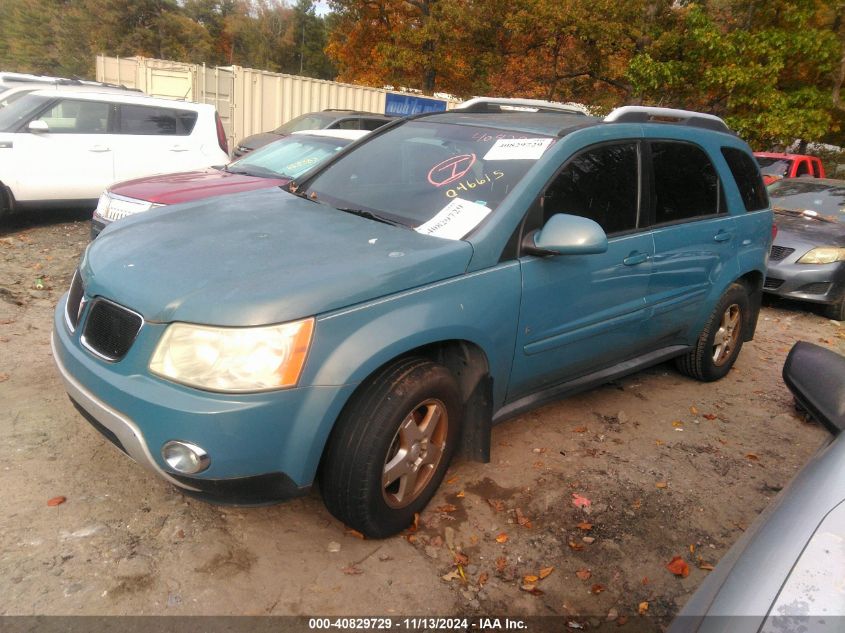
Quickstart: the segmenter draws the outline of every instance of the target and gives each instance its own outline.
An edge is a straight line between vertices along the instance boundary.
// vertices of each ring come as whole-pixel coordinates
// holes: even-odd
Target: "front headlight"
[[[314,326],[314,319],[310,318],[295,322],[270,326],[239,328],[217,327],[175,323],[167,328],[154,353],[149,366],[152,373],[186,385],[215,391],[230,392],[245,392],[277,389],[296,386],[308,352]]]
[[[106,191],[99,199],[95,214],[108,222],[118,220],[128,216],[149,210],[163,205],[157,204],[144,200],[125,197]]]
[[[812,249],[800,258],[796,263],[805,264],[828,264],[840,261],[845,261],[845,248],[839,247],[818,247]]]

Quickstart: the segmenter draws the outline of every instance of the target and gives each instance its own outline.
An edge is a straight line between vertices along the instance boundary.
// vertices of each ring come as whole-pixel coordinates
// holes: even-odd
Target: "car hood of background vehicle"
[[[109,187],[110,193],[164,205],[183,203],[219,195],[241,192],[284,185],[289,182],[290,178],[269,178],[233,173],[220,169],[208,168],[210,169],[159,175],[122,182]]]
[[[81,268],[87,296],[102,296],[141,313],[147,321],[164,322],[180,321],[216,325],[242,326],[278,323],[319,314],[464,273],[473,251],[469,243],[423,236],[415,231],[366,219],[293,196],[277,188],[151,210],[109,225],[86,251]]]
[[[239,147],[245,147],[251,149],[256,149],[284,137],[285,135],[276,134],[271,132],[265,132],[252,135],[241,140],[237,145]]]
[[[793,237],[802,243],[813,244],[821,246],[831,245],[836,246],[845,246],[845,219],[845,214],[840,213],[840,221],[834,223],[776,213],[774,217],[779,231],[775,241],[780,245],[789,245],[789,237]]]

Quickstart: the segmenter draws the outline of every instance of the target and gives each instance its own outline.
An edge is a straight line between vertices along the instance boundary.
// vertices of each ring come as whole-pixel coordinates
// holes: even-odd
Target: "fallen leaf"
[[[590,508],[591,504],[591,500],[577,493],[572,493],[572,504],[576,507],[585,509]]]
[[[641,581],[641,584],[645,586],[646,585],[648,585],[650,581],[649,580],[647,576],[644,576]]]
[[[4,382],[6,381],[10,378],[10,374],[8,373],[2,372],[4,373],[0,373],[0,382]]]
[[[53,507],[63,504],[66,500],[66,497],[62,496],[57,496],[48,500],[47,503],[48,506]]]
[[[454,552],[454,561],[456,565],[466,565],[470,562],[468,556],[460,552]]]
[[[457,511],[457,506],[450,504],[444,504],[437,507],[436,511],[444,513],[449,513]]]
[[[668,487],[668,483],[666,482],[658,482],[654,485],[659,489],[664,489]]]
[[[595,540],[595,538],[594,537],[584,536],[583,538],[582,536],[582,541],[588,544],[592,544]]]
[[[414,514],[414,519],[412,525],[407,528],[407,532],[412,533],[417,531],[419,527],[419,522],[420,516],[419,512]]]
[[[590,570],[586,569],[581,569],[575,572],[577,577],[582,580],[586,580],[590,579],[592,575]]]
[[[507,542],[509,538],[507,534],[503,532],[498,535],[497,535],[495,539],[498,543],[503,544]]]
[[[483,587],[488,581],[489,580],[489,576],[487,572],[483,572],[479,575],[478,580],[478,582],[477,580],[479,587]]]
[[[680,428],[683,427],[684,423],[682,421],[678,420],[672,422],[672,426],[676,428]]]
[[[463,491],[461,491],[456,494],[456,498],[464,498],[465,496],[465,492]]]
[[[640,499],[635,499],[632,503],[632,509],[636,509],[634,510],[640,509],[642,504],[642,500]]]
[[[699,562],[698,566],[700,569],[710,571],[714,570],[714,566],[712,564],[704,562]]]
[[[577,433],[584,433],[588,431],[588,428],[584,426],[578,426],[580,427],[575,427],[572,431],[572,432]]]
[[[757,455],[752,453],[746,454],[746,458],[753,461],[758,461],[759,459]]]
[[[446,483],[448,484],[452,484],[456,483],[459,479],[459,477],[458,476],[454,476],[449,479],[448,479]]]
[[[478,544],[479,540],[479,538],[476,534],[472,534],[470,537],[470,545],[474,545]]]
[[[521,590],[529,593],[533,595],[538,596],[544,595],[544,592],[536,587],[536,585],[530,584],[523,584],[520,588]]]
[[[555,568],[552,566],[548,567],[542,568],[539,571],[539,577],[540,579],[544,579],[550,575],[554,570]]]
[[[507,563],[507,558],[503,557],[498,557],[495,562],[496,568],[498,572],[503,572],[506,567]]]
[[[707,413],[703,415],[704,418],[708,420],[713,420],[717,419],[717,416],[715,414]]]
[[[590,590],[592,594],[597,594],[601,593],[605,591],[605,586],[597,583],[598,584],[593,584]]]
[[[531,584],[536,583],[539,579],[540,578],[536,575],[527,575],[523,576],[523,581],[528,584],[530,583]]]
[[[544,447],[540,447],[542,448],[536,448],[532,449],[532,452],[537,454],[541,454],[545,453],[547,449]]]
[[[406,540],[410,543],[414,543],[418,540],[417,539],[416,535],[412,534],[409,534],[405,536]]]
[[[689,568],[686,562],[679,556],[675,556],[665,567],[673,574],[685,578],[689,575]]]
[[[457,569],[452,571],[440,577],[447,582],[454,580],[460,580],[461,576]]]
[[[571,540],[568,542],[568,546],[573,550],[576,551],[580,551],[584,549],[584,546]]]
[[[523,514],[520,508],[516,508],[515,513],[518,525],[527,528],[531,528],[532,524],[531,520]]]
[[[638,611],[639,615],[643,615],[647,613],[649,607],[649,603],[646,601],[644,601],[638,604]]]
[[[593,526],[591,523],[586,522],[582,522],[577,525],[577,528],[583,531],[587,531],[591,530]]]
[[[655,445],[659,447],[665,445],[665,442],[661,440],[655,440]]]
[[[362,570],[355,565],[350,565],[341,570],[344,574],[351,575],[358,575],[363,574],[363,570]]]
[[[505,505],[503,501],[496,499],[487,499],[487,502],[494,511],[499,512],[505,510]]]
[[[689,546],[689,550],[691,554],[694,554],[695,550],[695,546],[694,544],[690,544]]]
[[[691,414],[697,416],[698,414],[699,413],[697,408],[693,405],[694,406],[690,406],[689,409]]]

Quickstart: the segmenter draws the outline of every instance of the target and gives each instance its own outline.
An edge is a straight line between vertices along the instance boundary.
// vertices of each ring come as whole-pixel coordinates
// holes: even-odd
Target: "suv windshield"
[[[789,169],[792,161],[786,159],[766,157],[761,157],[755,157],[760,167],[760,170],[763,175],[785,177],[788,175]]]
[[[349,144],[351,140],[340,138],[295,135],[274,142],[249,154],[245,157],[228,165],[226,171],[264,177],[278,177],[295,178]]]
[[[14,101],[7,106],[0,109],[0,132],[15,132],[22,122],[28,119],[37,111],[51,99],[50,97],[31,94],[27,94]]]
[[[460,239],[496,208],[546,150],[554,143],[555,139],[537,134],[506,131],[499,129],[416,120],[408,122],[379,135],[331,165],[308,184],[307,192],[312,198],[340,209],[366,211],[416,229],[420,232],[450,239]]]
[[[789,179],[776,182],[768,188],[770,198],[774,207],[799,211],[806,210],[811,210],[823,215],[836,217],[841,220],[845,217],[845,186],[838,186],[816,181],[809,182],[801,180]]]
[[[327,127],[338,117],[332,115],[316,113],[302,115],[291,120],[272,131],[276,134],[289,134],[296,131],[322,129]]]

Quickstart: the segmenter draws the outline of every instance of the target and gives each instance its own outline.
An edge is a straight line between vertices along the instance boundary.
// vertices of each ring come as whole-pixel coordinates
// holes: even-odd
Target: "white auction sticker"
[[[498,139],[482,159],[486,161],[499,160],[517,160],[524,159],[535,160],[540,158],[553,141],[551,138],[536,138],[532,139]]]
[[[481,204],[458,198],[455,198],[432,218],[414,230],[423,234],[448,239],[459,240],[474,228],[490,213],[491,209]]]

